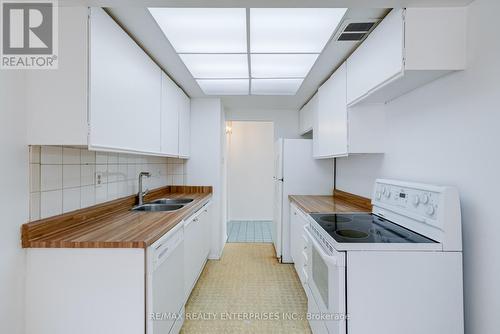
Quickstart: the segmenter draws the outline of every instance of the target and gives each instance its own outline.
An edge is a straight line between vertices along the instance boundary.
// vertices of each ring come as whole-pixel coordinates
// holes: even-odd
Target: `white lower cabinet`
[[[290,244],[291,254],[295,269],[303,285],[306,281],[306,273],[304,269],[305,261],[307,254],[304,250],[307,246],[307,242],[306,238],[304,234],[304,227],[308,224],[308,220],[306,216],[295,204],[291,203],[290,206],[290,211],[291,235]]]
[[[209,210],[208,210],[210,203],[207,204],[184,222],[184,287],[185,299],[187,300],[204,266],[208,256],[208,250],[207,245],[208,241],[206,232],[210,225]]]
[[[210,244],[211,214],[209,201],[195,213],[177,225],[146,249],[138,248],[28,248],[26,266],[26,334],[107,334],[111,333],[130,334],[178,334],[182,326],[184,314],[184,306],[207,260]]]

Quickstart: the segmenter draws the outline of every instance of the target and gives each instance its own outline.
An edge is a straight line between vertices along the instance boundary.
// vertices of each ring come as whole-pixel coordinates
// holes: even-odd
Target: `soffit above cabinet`
[[[236,72],[230,77],[225,77],[231,73],[223,73],[219,75],[212,74],[213,67],[205,66],[203,62],[199,62],[190,70],[197,72],[198,82],[184,62],[194,62],[197,54],[187,53],[180,55],[167,38],[147,8],[127,7],[112,7],[108,11],[129,33],[184,90],[191,97],[205,97],[210,95],[205,94],[200,86],[214,94],[222,97],[224,105],[229,108],[236,108],[240,107],[253,108],[265,107],[270,108],[284,108],[297,109],[305,103],[314,93],[317,89],[346,58],[353,51],[357,44],[352,42],[336,42],[337,35],[349,21],[361,22],[368,19],[377,21],[384,17],[388,11],[387,9],[348,9],[343,20],[333,35],[328,36],[328,41],[320,54],[314,53],[303,53],[275,54],[266,53],[253,55],[250,53],[246,60],[235,58],[231,60],[231,69],[223,69]],[[273,87],[278,90],[277,94],[268,91],[265,95],[247,95],[251,89],[249,79],[253,70],[255,79],[277,79]],[[302,80],[297,91],[294,95],[277,95],[284,86],[290,89],[296,89],[298,80]],[[231,87],[229,91],[220,89],[222,84],[227,86],[228,82],[221,83],[221,79],[235,80],[236,87]],[[215,56],[210,60],[214,66],[220,66],[225,62]],[[261,87],[270,82],[260,80],[254,89],[262,92]],[[247,64],[256,64],[245,73],[241,73]],[[264,78],[264,71],[269,72],[273,78]],[[276,57],[281,59],[276,63]],[[306,67],[313,64],[311,68]]]

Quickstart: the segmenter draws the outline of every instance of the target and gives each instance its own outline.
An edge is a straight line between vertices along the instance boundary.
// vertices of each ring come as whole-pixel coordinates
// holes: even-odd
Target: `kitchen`
[[[497,3],[491,0],[379,1],[374,4],[360,1],[259,2],[142,2],[129,6],[120,3],[58,1],[56,27],[57,69],[0,69],[2,181],[1,270],[0,329],[7,333],[132,333],[205,332],[424,333],[495,333],[500,326],[496,311],[500,308],[497,284],[500,268],[495,255],[499,232],[493,203],[499,160],[497,153],[499,45],[494,26]],[[247,182],[244,187],[266,186],[266,196],[252,197],[272,208],[265,217],[233,217],[235,200],[229,140],[237,137],[237,122],[272,123],[271,138],[274,154],[282,152],[282,169],[265,157],[266,173],[284,181]],[[272,220],[273,242],[228,242],[230,219]],[[331,270],[335,289],[346,292],[326,297],[311,268],[322,258],[328,267],[333,253],[336,258]],[[212,321],[208,314],[256,312],[260,319],[246,317]],[[273,312],[309,314],[310,319],[261,319]],[[185,317],[154,320],[147,314],[171,310]],[[327,232],[333,218],[338,229],[353,221],[360,227]],[[338,315],[334,320],[315,319],[318,314]],[[400,228],[391,239],[383,232]],[[207,314],[206,319],[195,319],[194,314]],[[374,217],[373,224],[366,227],[367,217]]]

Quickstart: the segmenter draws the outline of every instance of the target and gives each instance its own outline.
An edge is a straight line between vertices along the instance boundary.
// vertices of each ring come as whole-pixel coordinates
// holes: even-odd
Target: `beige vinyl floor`
[[[219,261],[209,260],[206,265],[187,303],[185,320],[181,333],[215,333],[219,334],[228,333],[311,333],[309,326],[305,318],[307,310],[307,299],[292,264],[278,264],[272,243],[228,243],[225,247],[222,257]]]

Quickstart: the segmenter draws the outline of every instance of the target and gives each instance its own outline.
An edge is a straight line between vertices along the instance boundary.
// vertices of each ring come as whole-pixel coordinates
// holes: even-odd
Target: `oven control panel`
[[[377,179],[373,191],[372,199],[373,213],[443,244],[443,250],[453,250],[458,251],[462,250],[461,229],[461,215],[459,194],[457,188],[450,186],[440,186],[385,179]]]
[[[421,216],[431,218],[431,219],[437,216],[439,209],[440,193],[426,189],[421,189],[405,186],[391,184],[377,183],[375,189],[373,201],[384,204],[397,207]]]

